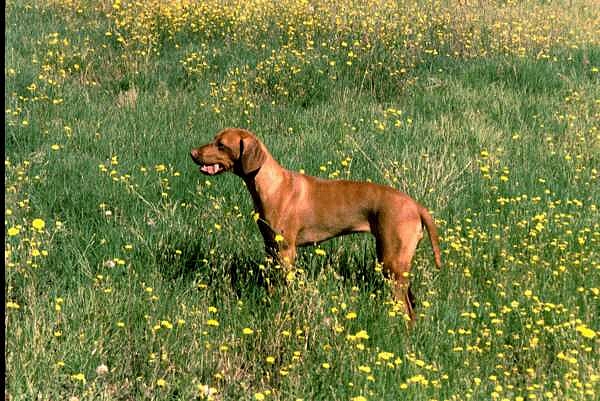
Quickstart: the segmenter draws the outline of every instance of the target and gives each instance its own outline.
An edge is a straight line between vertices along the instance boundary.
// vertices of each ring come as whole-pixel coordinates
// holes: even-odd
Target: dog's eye
[[[216,145],[218,150],[225,150],[226,148],[224,144],[220,142],[219,141]]]

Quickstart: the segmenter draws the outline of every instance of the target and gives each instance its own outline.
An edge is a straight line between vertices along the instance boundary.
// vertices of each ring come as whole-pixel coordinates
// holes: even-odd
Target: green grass
[[[435,32],[463,28],[450,22],[426,25],[427,41],[399,31],[396,36],[416,45],[405,47],[383,35],[321,25],[303,25],[295,7],[260,16],[254,26],[216,8],[176,26],[177,18],[155,10],[158,26],[117,26],[123,15],[108,2],[10,2],[6,7],[5,80],[5,395],[10,400],[256,399],[277,400],[349,400],[360,395],[370,400],[520,400],[594,400],[599,397],[600,369],[600,184],[600,44],[583,39],[593,28],[594,2],[579,1],[579,14],[558,14],[557,30],[574,15],[580,19],[575,39],[566,34],[540,57],[540,48],[495,50],[486,30],[471,43],[491,49],[485,56],[469,54],[458,35],[438,44]],[[444,269],[436,271],[428,239],[423,241],[413,262],[412,279],[419,319],[410,331],[381,273],[376,270],[371,236],[345,236],[320,245],[327,255],[317,255],[313,246],[300,250],[294,282],[265,260],[262,240],[252,218],[252,202],[240,179],[232,175],[202,177],[188,155],[191,148],[209,141],[218,130],[237,125],[257,133],[284,167],[323,177],[369,180],[394,186],[423,203],[434,213],[442,239]],[[361,53],[347,66],[348,43],[365,38],[373,42],[373,51]],[[208,66],[198,71],[186,70],[181,63],[191,51],[203,53]],[[541,10],[552,5],[532,2],[510,10]],[[205,30],[194,29],[189,21],[207,21]],[[425,2],[421,7],[444,10],[442,4]],[[144,31],[157,42],[144,48]],[[360,17],[369,22],[370,10],[359,8]],[[117,41],[117,31],[127,40],[127,47]],[[44,220],[44,228],[34,228],[34,219]],[[314,17],[326,19],[326,6]],[[308,36],[318,45],[306,49]],[[109,373],[96,371],[105,364]]]

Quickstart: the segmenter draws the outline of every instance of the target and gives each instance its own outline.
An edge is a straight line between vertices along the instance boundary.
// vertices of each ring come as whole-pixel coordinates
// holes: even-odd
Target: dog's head
[[[203,174],[210,175],[216,175],[226,171],[231,171],[240,176],[246,176],[254,172],[260,168],[266,159],[266,153],[257,138],[250,132],[242,129],[234,128],[228,128],[218,133],[215,137],[212,142],[197,148],[192,149],[191,156],[194,162],[200,166],[200,170]]]

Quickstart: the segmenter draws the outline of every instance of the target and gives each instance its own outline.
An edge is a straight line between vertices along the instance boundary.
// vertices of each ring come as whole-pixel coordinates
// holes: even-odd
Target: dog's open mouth
[[[224,171],[224,167],[222,165],[217,163],[218,164],[214,164],[208,165],[209,164],[201,165],[200,167],[200,171],[204,174],[211,175],[215,175]]]

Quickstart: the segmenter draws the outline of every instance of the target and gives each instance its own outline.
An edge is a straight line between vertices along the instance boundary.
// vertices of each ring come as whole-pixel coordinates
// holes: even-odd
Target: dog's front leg
[[[272,259],[274,263],[282,267],[286,272],[290,271],[293,267],[296,256],[296,249],[295,245],[291,244],[280,235],[276,235],[274,239],[265,239],[265,250],[268,256]]]
[[[266,221],[259,219],[257,222],[264,241],[266,254],[276,263],[288,271],[292,267],[296,256],[296,245],[288,238],[286,238],[271,227]]]
[[[280,247],[277,260],[282,267],[287,271],[293,268],[293,266],[296,256],[296,247],[289,244],[290,243],[285,243]]]

